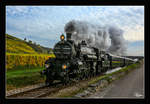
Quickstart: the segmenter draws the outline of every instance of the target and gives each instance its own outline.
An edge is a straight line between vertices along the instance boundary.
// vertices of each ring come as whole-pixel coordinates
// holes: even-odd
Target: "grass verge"
[[[36,84],[39,83],[44,82],[45,78],[46,77],[41,76],[39,72],[44,68],[42,67],[36,67],[38,68],[24,69],[20,70],[22,69],[18,69],[8,70],[6,73],[6,84],[7,84],[6,86],[7,90],[10,90],[23,87],[30,85]]]

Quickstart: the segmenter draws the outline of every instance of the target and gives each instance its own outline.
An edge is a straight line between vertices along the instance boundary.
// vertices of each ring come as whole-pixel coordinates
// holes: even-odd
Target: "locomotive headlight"
[[[62,34],[60,37],[60,38],[62,42],[65,38],[66,37]]]
[[[45,68],[48,68],[50,65],[49,64],[45,64]]]
[[[67,67],[68,66],[64,64],[63,66],[62,64],[62,69],[66,69]]]

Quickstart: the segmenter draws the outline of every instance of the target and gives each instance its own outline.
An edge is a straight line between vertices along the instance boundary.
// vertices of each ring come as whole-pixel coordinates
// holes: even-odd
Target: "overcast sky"
[[[17,37],[22,39],[26,38],[31,40],[44,46],[53,48],[54,44],[59,41],[60,38],[59,38],[62,33],[64,33],[64,28],[65,24],[71,20],[77,20],[90,22],[104,26],[108,25],[112,25],[116,26],[120,28],[124,31],[123,35],[127,42],[128,42],[127,47],[127,55],[144,55],[144,6],[7,6],[6,9],[6,33]]]

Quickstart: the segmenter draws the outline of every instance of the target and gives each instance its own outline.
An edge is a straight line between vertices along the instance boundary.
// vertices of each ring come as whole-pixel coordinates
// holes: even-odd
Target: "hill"
[[[46,54],[53,51],[51,50],[53,49],[48,48],[38,45],[37,45],[31,41],[28,42],[13,36],[6,34],[6,52],[9,53],[22,53],[27,54],[25,53],[29,54],[33,54],[40,53]]]

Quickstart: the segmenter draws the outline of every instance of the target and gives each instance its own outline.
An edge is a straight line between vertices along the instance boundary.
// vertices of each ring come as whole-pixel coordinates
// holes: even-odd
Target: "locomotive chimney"
[[[66,33],[66,36],[67,40],[71,40],[71,37],[72,33]]]

